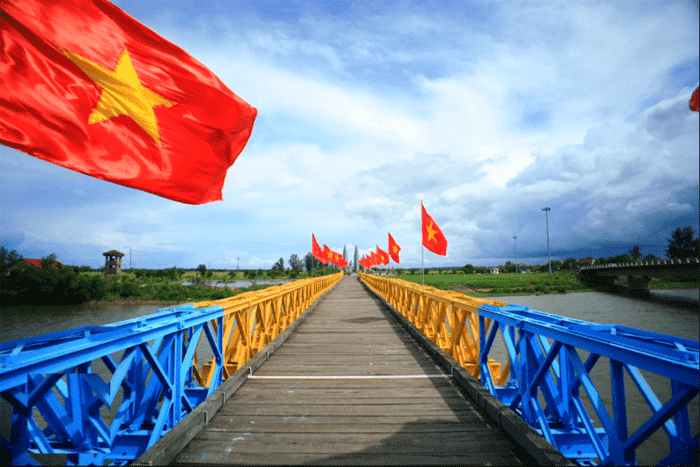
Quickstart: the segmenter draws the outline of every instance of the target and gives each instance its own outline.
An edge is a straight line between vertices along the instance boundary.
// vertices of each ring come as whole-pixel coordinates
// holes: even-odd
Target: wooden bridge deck
[[[355,277],[346,277],[329,293],[291,336],[235,393],[174,459],[174,464],[376,464],[407,465],[444,464],[515,465],[532,462],[523,448],[513,443],[504,430],[490,419],[455,383],[391,315],[377,298],[370,294]]]

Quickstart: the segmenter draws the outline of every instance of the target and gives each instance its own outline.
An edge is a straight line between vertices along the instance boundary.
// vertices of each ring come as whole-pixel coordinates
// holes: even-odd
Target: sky
[[[124,264],[136,268],[194,268],[203,263],[210,269],[268,269],[279,259],[311,252],[311,234],[336,251],[367,253],[377,246],[386,250],[389,232],[401,247],[400,267],[494,266],[510,261],[544,265],[547,260],[547,225],[552,259],[603,257],[626,253],[637,244],[643,253],[662,256],[674,229],[689,226],[699,233],[699,119],[687,106],[699,78],[698,1],[356,1],[168,1],[119,0],[115,5],[198,59],[240,97],[259,110],[250,141],[227,174],[222,201],[191,206],[80,174],[0,145],[0,245],[31,259],[54,253],[63,264],[104,267],[104,252],[115,249],[126,253]],[[449,241],[446,257],[421,248],[420,200]]]

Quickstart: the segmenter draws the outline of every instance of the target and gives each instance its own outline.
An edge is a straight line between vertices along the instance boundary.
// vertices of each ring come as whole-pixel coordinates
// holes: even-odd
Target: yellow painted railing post
[[[223,326],[224,360],[223,367],[224,379],[230,376],[270,342],[303,313],[318,298],[342,279],[343,272],[332,275],[300,280],[254,292],[248,292],[232,297],[220,300],[195,303],[195,307],[204,308],[219,304],[224,310]],[[194,376],[200,384],[207,386],[211,383],[212,368],[215,364],[214,360],[202,365],[202,370],[198,367],[195,358]]]
[[[361,280],[373,291],[383,298],[427,337],[450,355],[475,377],[479,378],[479,329],[478,308],[483,304],[489,304],[507,307],[508,303],[471,297],[455,292],[443,291],[430,287],[426,287],[400,279],[380,277],[360,272]],[[511,368],[507,362],[502,375],[501,364],[489,358],[489,364],[494,383],[499,384],[505,380]],[[490,320],[486,320],[487,331],[491,324]]]

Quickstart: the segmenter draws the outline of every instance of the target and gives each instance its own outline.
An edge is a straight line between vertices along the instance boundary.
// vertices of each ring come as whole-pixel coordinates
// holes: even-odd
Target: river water
[[[698,290],[653,291],[651,301],[598,292],[499,297],[500,300],[545,312],[602,324],[616,324],[691,339],[697,341],[700,334],[700,315],[698,311]],[[154,313],[165,305],[114,305],[92,304],[72,306],[29,306],[0,308],[0,343],[82,326],[108,324]],[[649,416],[650,412],[631,380],[627,379],[625,385],[627,390],[630,434]],[[668,454],[666,437],[659,433],[641,446],[637,451],[637,463],[642,464],[656,464]],[[591,374],[604,400],[609,404],[609,366],[598,363]],[[670,396],[669,384],[661,378],[645,374],[660,400],[664,403]],[[698,396],[690,404],[693,437],[698,434]]]

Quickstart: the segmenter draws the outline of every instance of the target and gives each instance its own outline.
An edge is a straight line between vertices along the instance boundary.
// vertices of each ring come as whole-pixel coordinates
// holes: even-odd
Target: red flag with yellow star
[[[385,265],[389,264],[389,257],[388,253],[376,246],[377,254],[381,265]]]
[[[183,50],[169,42],[105,0],[68,0],[53,2],[34,0],[2,0],[0,7],[0,143],[61,166],[98,178],[188,204],[200,204],[223,199],[221,193],[227,170],[235,161],[249,139],[257,111],[227,88],[211,71]]]
[[[422,244],[429,250],[436,254],[444,256],[445,257],[448,243],[440,228],[439,228],[430,215],[426,211],[421,201],[422,219]]]
[[[395,263],[400,263],[399,258],[399,252],[401,249],[395,241],[391,234],[389,232],[388,235],[388,252],[392,259]]]
[[[327,264],[328,260],[324,253],[323,249],[321,249],[317,242],[313,233],[312,234],[312,256],[319,260],[320,261],[324,264]]]

